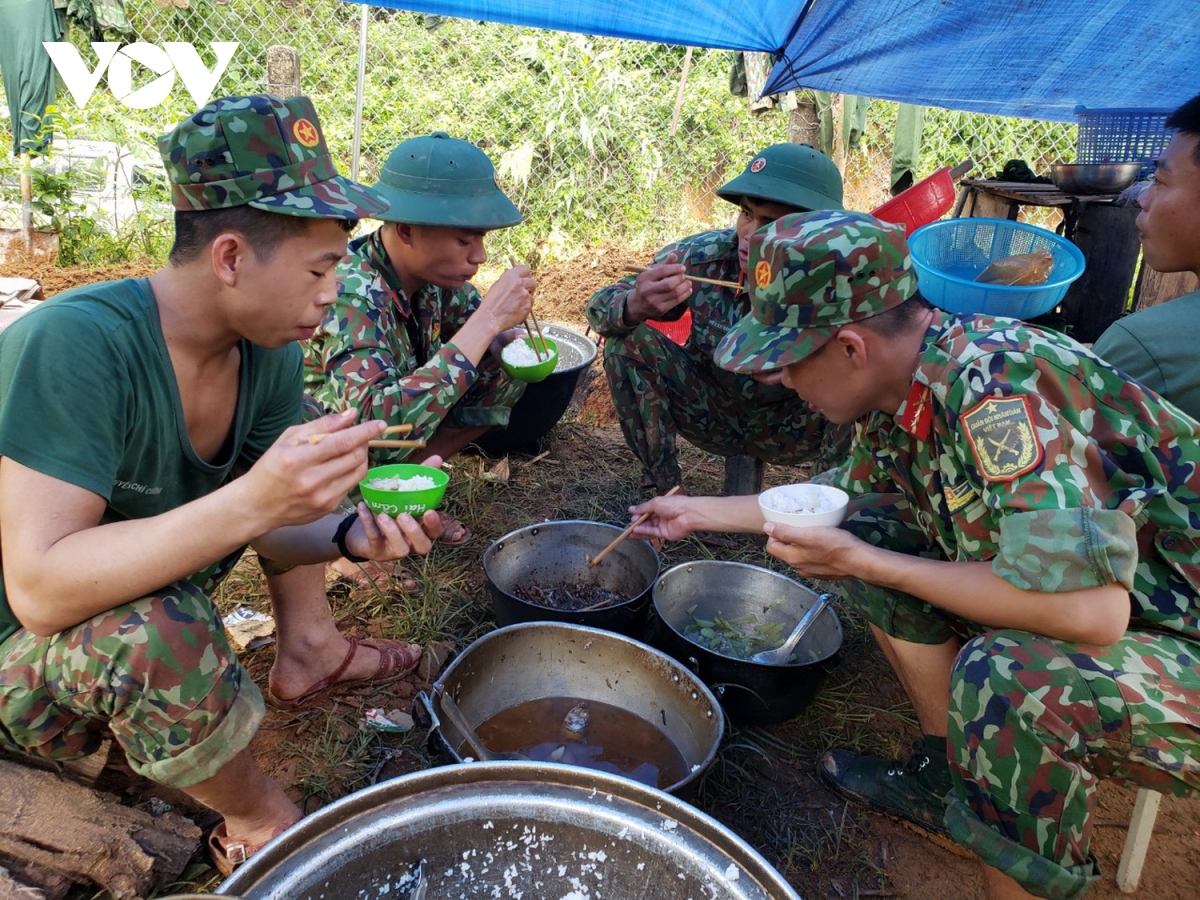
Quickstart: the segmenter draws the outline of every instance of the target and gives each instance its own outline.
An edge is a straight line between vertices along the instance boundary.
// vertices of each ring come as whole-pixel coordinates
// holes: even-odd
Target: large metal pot
[[[686,776],[663,789],[681,796],[689,796],[715,758],[724,730],[724,717],[717,699],[698,677],[664,653],[632,639],[604,630],[558,623],[523,623],[493,631],[468,646],[434,683],[433,698],[422,695],[421,701],[432,719],[430,733],[456,762],[464,761],[459,751],[465,737],[440,715],[439,692],[451,694],[472,729],[505,710],[531,700],[566,697],[609,704],[648,721],[672,742],[683,758]]]
[[[716,693],[730,718],[743,724],[770,724],[796,717],[808,704],[827,674],[835,666],[843,638],[842,628],[832,605],[821,614],[799,646],[801,662],[787,665],[767,665],[716,653],[685,635],[696,618],[705,619],[721,616],[728,619],[753,614],[761,624],[777,623],[785,636],[819,596],[801,583],[764,568],[739,563],[710,560],[679,564],[661,575],[653,589],[653,604],[656,615],[653,644],[690,666]]]
[[[553,372],[542,381],[528,384],[511,412],[508,426],[491,429],[475,442],[487,455],[496,457],[515,452],[536,452],[541,446],[542,439],[567,411],[582,374],[592,363],[598,352],[597,344],[586,336],[563,326],[543,323],[543,334],[558,345],[558,358]]]
[[[650,601],[650,590],[660,571],[658,555],[648,541],[629,539],[618,546],[598,566],[589,566],[588,559],[595,556],[621,532],[619,528],[603,523],[579,520],[543,522],[518,529],[501,537],[484,552],[482,563],[497,620],[502,625],[533,621],[554,621],[602,628],[637,637],[646,620]],[[516,588],[543,587],[576,582],[593,585],[629,598],[626,602],[593,610],[567,612],[528,602],[512,593]]]
[[[496,762],[442,767],[394,779],[346,797],[308,817],[263,848],[218,887],[217,894],[256,900],[351,900],[362,897],[406,900],[416,887],[414,871],[420,863],[428,900],[451,898],[648,898],[675,900],[704,897],[731,900],[799,900],[799,896],[759,854],[727,828],[677,798],[624,778],[570,766],[514,762]]]

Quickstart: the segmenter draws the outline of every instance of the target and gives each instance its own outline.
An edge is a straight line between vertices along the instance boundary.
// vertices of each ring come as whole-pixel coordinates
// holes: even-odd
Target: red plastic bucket
[[[954,202],[956,192],[953,178],[950,173],[950,167],[943,167],[872,211],[871,215],[883,221],[904,225],[908,236],[918,228],[936,220],[950,210]]]

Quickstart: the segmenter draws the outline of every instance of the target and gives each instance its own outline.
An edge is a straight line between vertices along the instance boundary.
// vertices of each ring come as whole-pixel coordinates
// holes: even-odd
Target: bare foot
[[[339,578],[344,579],[361,588],[375,588],[382,592],[392,589],[408,592],[416,591],[419,585],[406,571],[401,561],[383,562],[369,560],[362,563],[355,563],[341,557],[329,564]]]

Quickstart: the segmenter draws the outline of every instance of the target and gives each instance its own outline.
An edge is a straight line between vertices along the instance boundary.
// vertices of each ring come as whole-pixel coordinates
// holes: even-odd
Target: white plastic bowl
[[[838,526],[844,518],[850,497],[844,491],[831,486],[805,483],[778,486],[762,492],[758,498],[760,509],[766,520],[798,527]]]

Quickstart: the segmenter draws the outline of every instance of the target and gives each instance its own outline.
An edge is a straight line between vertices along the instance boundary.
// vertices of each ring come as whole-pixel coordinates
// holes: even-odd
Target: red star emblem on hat
[[[320,142],[320,135],[315,125],[309,119],[300,119],[293,126],[293,133],[297,141],[302,145],[309,148],[317,146]]]
[[[750,171],[753,173],[757,173],[766,167],[766,161],[762,157],[754,160],[750,166]]]
[[[765,260],[760,260],[755,267],[755,283],[759,289],[765,289],[770,283],[772,279],[772,273],[770,264]]]

